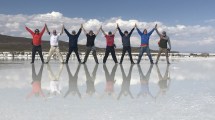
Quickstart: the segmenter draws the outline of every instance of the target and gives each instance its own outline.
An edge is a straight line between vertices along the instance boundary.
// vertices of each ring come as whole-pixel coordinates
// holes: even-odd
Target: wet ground
[[[215,106],[215,63],[214,65],[215,58],[184,58],[182,59],[176,59],[172,60],[170,65],[167,65],[165,61],[160,61],[158,65],[150,65],[148,61],[143,60],[140,65],[130,65],[129,61],[125,60],[122,65],[115,65],[112,60],[108,60],[106,64],[95,64],[94,60],[89,60],[85,65],[81,64],[77,64],[77,60],[70,60],[68,65],[60,64],[57,60],[53,60],[48,64],[42,65],[39,60],[32,64],[28,61],[14,60],[5,60],[0,62],[0,120],[72,120],[144,120],[142,119],[151,120],[214,120]]]

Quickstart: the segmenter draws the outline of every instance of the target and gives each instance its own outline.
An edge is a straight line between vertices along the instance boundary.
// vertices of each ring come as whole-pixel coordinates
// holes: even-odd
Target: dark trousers
[[[114,46],[107,46],[106,49],[105,55],[103,61],[103,63],[106,63],[106,61],[109,55],[110,52],[115,63],[118,63],[117,60],[115,53],[115,51]]]
[[[70,57],[71,53],[74,51],[79,62],[81,62],[78,51],[78,47],[70,47],[66,58],[66,62],[68,62]]]
[[[32,53],[32,63],[34,63],[35,57],[36,52],[38,52],[42,62],[44,62],[44,59],[43,58],[41,45],[37,46],[34,46],[33,44]]]
[[[123,46],[123,49],[121,58],[120,63],[124,62],[123,61],[124,56],[127,50],[131,63],[132,62],[133,64],[133,61],[131,53],[131,47],[129,46]]]

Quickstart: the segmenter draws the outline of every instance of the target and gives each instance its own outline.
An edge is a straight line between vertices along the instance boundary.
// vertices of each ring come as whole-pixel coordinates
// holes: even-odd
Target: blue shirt
[[[73,35],[68,32],[67,29],[64,29],[65,32],[69,38],[69,47],[77,47],[77,44],[79,36],[82,30],[81,28],[80,28],[77,34]]]
[[[141,45],[144,44],[150,45],[149,44],[149,39],[151,35],[154,31],[155,29],[154,28],[148,33],[146,34],[142,33],[137,27],[137,30],[138,32],[141,37]]]

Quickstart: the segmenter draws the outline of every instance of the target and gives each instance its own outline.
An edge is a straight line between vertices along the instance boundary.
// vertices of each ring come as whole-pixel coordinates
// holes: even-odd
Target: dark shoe
[[[149,63],[153,64],[155,63],[151,62]]]
[[[87,62],[83,62],[80,64],[85,64]]]
[[[122,64],[122,62],[118,63],[121,64]]]
[[[115,62],[115,64],[118,64],[118,62]]]
[[[131,62],[131,64],[136,64],[133,62]]]
[[[99,62],[96,62],[96,64],[99,64]]]
[[[43,64],[48,64],[48,62],[43,62]]]
[[[158,62],[155,62],[155,64],[158,64]]]
[[[34,62],[31,62],[32,65]]]
[[[167,64],[170,64],[170,62],[167,62]]]

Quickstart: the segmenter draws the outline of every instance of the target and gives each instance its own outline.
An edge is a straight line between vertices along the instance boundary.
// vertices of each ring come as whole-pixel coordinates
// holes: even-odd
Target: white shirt
[[[59,36],[60,38],[60,33],[56,34],[58,35],[54,35],[52,34],[50,38],[50,45],[53,46],[58,46]]]

